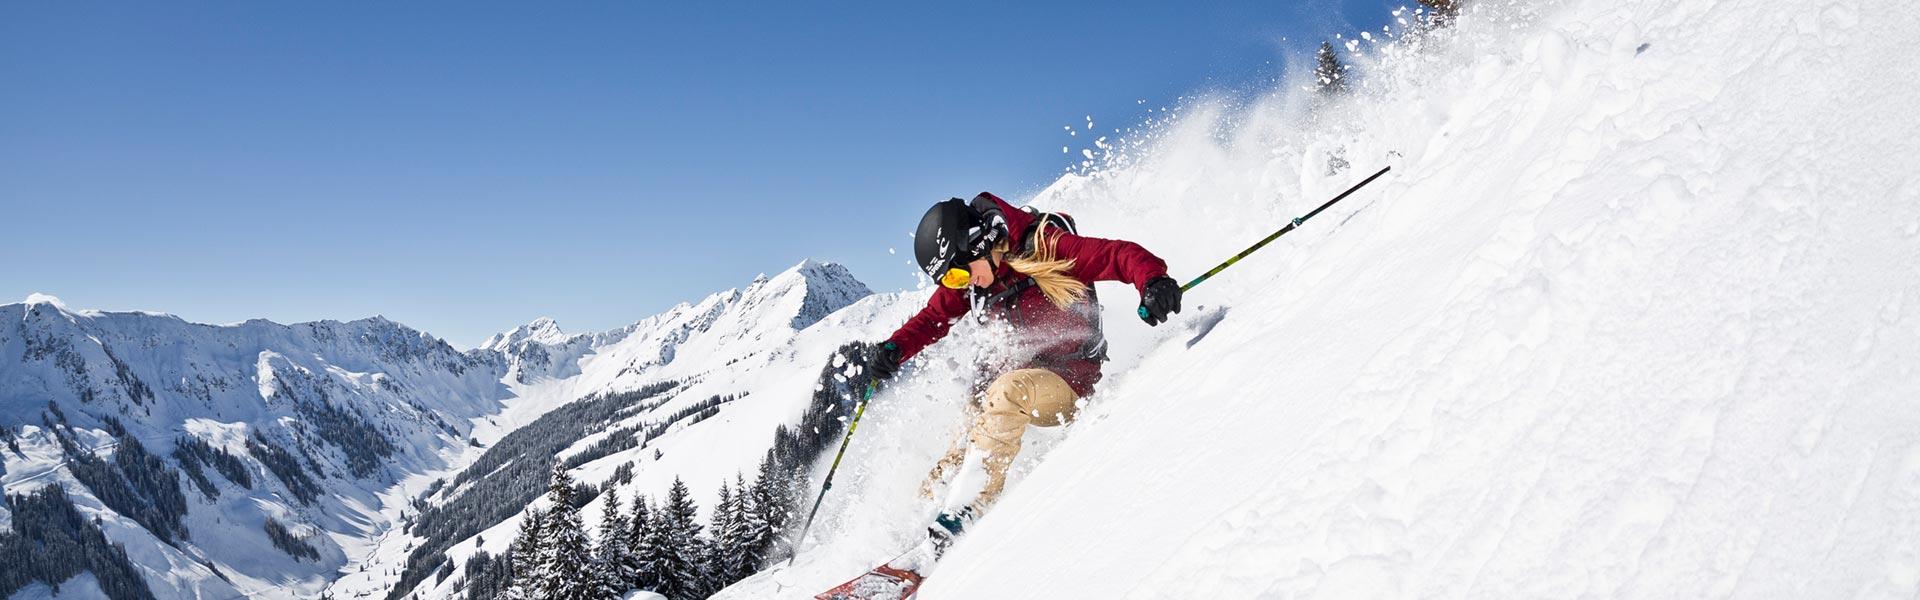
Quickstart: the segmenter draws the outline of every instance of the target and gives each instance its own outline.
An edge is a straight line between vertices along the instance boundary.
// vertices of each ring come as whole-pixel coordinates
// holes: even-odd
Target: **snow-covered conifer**
[[[697,509],[684,482],[676,477],[667,497],[655,515],[647,541],[649,568],[657,579],[652,590],[673,600],[698,598],[709,585],[703,568],[703,542],[700,538],[701,525],[697,521]]]
[[[771,450],[760,463],[756,479],[752,485],[749,506],[751,510],[746,519],[747,531],[740,551],[745,562],[755,568],[773,560],[779,551],[784,528],[794,508],[789,483],[793,477],[775,458]]]
[[[722,587],[745,578],[753,573],[760,565],[759,558],[748,553],[749,548],[753,507],[751,492],[742,475],[736,474],[735,492],[716,512],[715,529],[712,533],[715,552],[714,577]]]
[[[538,509],[530,509],[521,520],[516,537],[510,546],[507,558],[510,562],[512,571],[512,578],[505,597],[510,600],[526,600],[537,597],[534,575],[539,571],[539,559],[542,553],[541,543],[544,537],[544,529],[545,513]]]
[[[534,584],[539,598],[551,600],[593,600],[598,598],[593,555],[577,510],[574,506],[575,496],[574,482],[563,466],[555,465],[547,497],[551,506],[544,524],[537,569],[534,576]]]
[[[611,488],[604,492],[603,511],[596,548],[599,584],[601,597],[617,597],[626,591],[634,578],[633,565],[633,553],[627,543],[629,526],[629,519],[622,511],[617,495]]]
[[[631,587],[646,590],[651,590],[658,586],[658,574],[653,570],[653,566],[658,559],[659,547],[654,545],[653,530],[654,514],[647,497],[637,495],[634,500],[634,507],[626,535],[626,541],[630,551],[628,570],[632,575],[628,583]]]
[[[1330,42],[1323,41],[1316,54],[1317,61],[1314,73],[1316,80],[1316,89],[1325,95],[1338,95],[1346,93],[1349,89],[1345,76],[1347,67],[1341,63]]]

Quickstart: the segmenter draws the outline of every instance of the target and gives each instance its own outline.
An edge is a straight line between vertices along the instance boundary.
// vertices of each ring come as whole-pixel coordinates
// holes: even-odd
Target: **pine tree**
[[[769,451],[760,464],[756,479],[753,484],[750,504],[753,510],[748,519],[747,542],[740,547],[744,562],[755,568],[776,560],[781,553],[784,531],[795,509],[791,486],[794,475],[777,460],[773,452]]]
[[[539,598],[550,600],[597,600],[594,560],[589,548],[589,542],[574,504],[575,492],[574,481],[561,465],[555,464],[547,498],[552,506],[545,521],[538,568],[535,575],[535,588]]]
[[[653,591],[674,600],[690,600],[697,597],[708,585],[702,568],[703,548],[699,535],[701,526],[697,521],[697,509],[684,482],[676,477],[665,500],[656,515],[648,537],[650,569],[658,579]]]
[[[740,503],[746,499],[747,491],[742,487],[737,491],[723,480],[708,527],[710,542],[707,547],[706,569],[712,581],[713,592],[738,579],[733,576],[740,570],[737,551],[733,544],[736,539],[729,536],[729,532],[737,533]]]
[[[769,480],[764,473],[750,486],[747,501],[742,503],[742,513],[738,523],[738,531],[733,545],[736,550],[743,578],[755,572],[768,562],[774,549],[775,533],[768,521],[769,510],[779,508],[769,505],[775,501],[767,487]]]
[[[1341,95],[1347,93],[1349,89],[1345,77],[1347,69],[1340,61],[1330,42],[1324,41],[1317,53],[1317,65],[1314,72],[1317,83],[1317,90],[1326,95]]]
[[[597,548],[597,561],[600,571],[597,575],[601,597],[617,597],[626,591],[634,578],[633,568],[633,555],[627,543],[629,520],[622,512],[616,493],[610,489],[604,492],[603,512],[604,516],[599,529],[599,538]]]
[[[752,575],[760,565],[760,557],[748,553],[756,510],[750,490],[742,475],[736,473],[735,492],[730,506],[723,508],[726,518],[721,530],[714,532],[715,546],[724,549],[724,561],[725,569],[715,574],[722,587]]]
[[[731,485],[723,481],[717,495],[716,501],[707,529],[711,537],[710,543],[706,545],[707,555],[704,560],[705,568],[717,586],[722,585],[728,575],[733,572],[731,550],[727,545],[724,534],[731,522],[736,500]]]
[[[628,583],[631,587],[644,590],[654,590],[658,585],[659,577],[653,566],[659,559],[660,548],[654,544],[654,513],[646,496],[635,495],[634,510],[630,521],[626,539],[630,550],[630,563],[627,570],[633,574]]]
[[[528,514],[522,518],[516,537],[509,549],[507,559],[511,566],[511,582],[504,597],[510,600],[527,600],[537,597],[534,575],[540,570],[539,559],[543,551],[540,545],[544,537],[544,529],[545,513],[537,509],[529,509]]]

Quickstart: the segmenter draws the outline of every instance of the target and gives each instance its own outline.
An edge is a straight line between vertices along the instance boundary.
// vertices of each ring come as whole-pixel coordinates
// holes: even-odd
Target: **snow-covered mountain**
[[[400,479],[449,466],[449,450],[462,446],[472,419],[497,410],[507,395],[500,356],[482,352],[463,353],[435,338],[382,318],[282,325],[260,320],[225,326],[194,324],[166,314],[70,311],[51,298],[0,306],[0,421],[17,449],[6,452],[4,485],[10,495],[60,483],[84,514],[99,518],[107,538],[122,545],[155,594],[163,597],[252,595],[291,597],[312,595],[332,578],[332,571],[347,560],[340,541],[375,536],[388,524],[380,513]],[[302,560],[274,548],[265,532],[269,518],[305,541],[311,554]],[[145,457],[173,458],[151,465]]]
[[[564,333],[553,319],[543,317],[513,330],[491,336],[479,347],[496,352],[506,358],[510,377],[514,382],[525,383],[537,378],[553,379],[570,377],[579,374],[577,359],[591,350],[596,337],[584,335],[571,336]]]
[[[385,319],[281,325],[261,320],[226,326],[194,324],[169,315],[68,310],[49,296],[0,307],[0,423],[16,450],[4,450],[4,489],[22,495],[58,483],[83,516],[100,518],[105,540],[126,545],[127,561],[158,597],[313,597],[330,586],[352,588],[354,581],[396,582],[404,564],[379,571],[385,541],[407,544],[408,535],[397,528],[430,504],[414,502],[435,481],[456,473],[502,437],[575,400],[669,382],[676,394],[653,407],[662,415],[730,388],[731,373],[774,360],[768,356],[803,328],[872,293],[840,265],[806,261],[786,271],[602,334],[568,336],[547,318],[496,336],[480,348],[461,353],[438,339]],[[766,448],[767,436],[792,409],[747,419],[756,447],[743,447],[745,468]],[[738,420],[731,409],[707,428]],[[715,478],[741,468],[730,462]]]
[[[675,361],[683,353],[730,359],[757,353],[872,292],[841,265],[808,260],[773,277],[761,275],[744,288],[720,292],[695,303],[683,303],[664,312],[622,328],[594,334],[567,335],[548,317],[488,338],[480,347],[506,355],[512,379],[524,384],[539,379],[565,379],[583,375],[582,358],[592,355],[595,372],[580,380],[579,394],[633,386],[633,376],[645,372],[650,377],[677,377],[709,371],[719,366],[707,360]]]
[[[398,596],[412,589],[429,598],[450,597],[466,582],[458,576],[421,581],[428,570],[462,566],[477,549],[500,555],[511,540],[519,517],[546,482],[546,467],[556,460],[570,465],[575,480],[617,491],[622,497],[663,494],[676,477],[689,483],[705,508],[720,485],[753,470],[770,446],[775,427],[794,424],[812,397],[816,377],[835,348],[851,340],[881,338],[888,319],[905,319],[904,309],[918,301],[898,295],[876,296],[841,265],[807,261],[775,276],[760,276],[743,288],[724,291],[612,331],[568,336],[547,318],[490,338],[482,348],[503,353],[513,397],[507,409],[477,427],[463,463],[473,465],[423,500],[428,510],[407,534],[387,537],[330,590],[337,596]],[[602,413],[593,400],[628,393]],[[600,517],[589,511],[590,525]]]

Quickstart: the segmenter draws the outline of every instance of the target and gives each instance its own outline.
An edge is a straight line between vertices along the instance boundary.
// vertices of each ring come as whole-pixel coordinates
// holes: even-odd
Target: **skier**
[[[866,372],[879,379],[891,378],[903,363],[946,335],[954,322],[977,306],[1010,325],[1014,337],[1003,342],[1017,368],[998,374],[969,407],[971,425],[930,472],[921,494],[931,500],[934,485],[951,477],[949,493],[929,534],[937,549],[945,549],[973,519],[991,505],[1004,488],[1007,469],[1018,452],[1027,425],[1058,426],[1075,418],[1078,400],[1089,395],[1100,378],[1106,350],[1093,281],[1119,281],[1134,285],[1141,295],[1139,314],[1152,326],[1180,311],[1182,287],[1168,275],[1164,261],[1133,242],[1079,236],[1070,217],[1018,208],[984,191],[969,203],[956,198],[934,204],[921,220],[914,240],[917,264],[940,285],[923,309],[867,355]]]

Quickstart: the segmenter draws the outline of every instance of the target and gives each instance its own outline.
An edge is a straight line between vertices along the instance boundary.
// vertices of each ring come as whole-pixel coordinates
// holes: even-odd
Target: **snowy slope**
[[[1139,240],[1189,277],[1382,166],[1394,173],[1189,294],[1187,306],[1210,305],[1153,331],[1131,321],[1125,289],[1107,294],[1119,361],[1077,425],[1044,437],[1017,468],[1028,472],[939,566],[920,598],[1645,597],[1914,597],[1920,590],[1920,320],[1920,177],[1911,172],[1920,126],[1909,109],[1920,88],[1904,68],[1920,19],[1893,2],[1667,1],[1558,3],[1525,9],[1488,1],[1425,40],[1392,41],[1376,31],[1354,44],[1364,73],[1358,95],[1319,109],[1290,89],[1243,108],[1196,103],[1115,144],[1107,160],[1044,191],[1034,202],[1074,213],[1086,231]],[[943,403],[937,384],[909,383],[877,399],[799,564],[736,584],[724,598],[803,598],[860,572],[915,539],[927,513],[911,492],[946,440],[929,433]],[[917,379],[958,372],[935,364]],[[1329,156],[1352,164],[1330,175]]]

